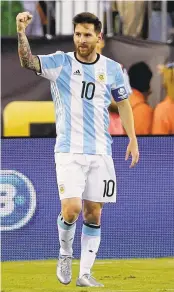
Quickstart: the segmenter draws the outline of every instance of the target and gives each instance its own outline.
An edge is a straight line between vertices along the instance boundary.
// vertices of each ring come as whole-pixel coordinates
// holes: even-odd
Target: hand
[[[26,27],[29,25],[32,20],[32,15],[28,12],[21,12],[23,13],[19,13],[16,18],[17,32],[25,32]]]
[[[128,145],[126,153],[125,160],[129,160],[128,159],[131,153],[132,158],[132,162],[131,163],[130,168],[134,167],[138,162],[139,160],[139,153],[137,140],[138,139],[135,138],[131,139]]]

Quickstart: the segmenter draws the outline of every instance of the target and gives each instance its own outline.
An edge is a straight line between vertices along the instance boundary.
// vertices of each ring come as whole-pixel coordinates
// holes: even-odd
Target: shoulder
[[[62,65],[65,66],[69,64],[69,62],[70,64],[73,58],[74,60],[74,52],[68,52],[66,53],[62,51],[56,51],[54,55],[55,55],[55,59],[58,58],[58,60],[61,56],[62,60]]]
[[[109,65],[111,69],[122,69],[123,67],[121,63],[120,65],[120,63],[113,60],[112,59],[102,55],[100,55],[101,62],[102,60],[106,60],[104,61]]]
[[[59,56],[63,56],[65,58],[76,58],[74,56],[74,52],[69,52],[65,53],[64,51],[57,51],[54,53],[50,55]]]
[[[64,53],[67,58],[75,59],[75,57],[74,52],[66,52],[68,53]]]

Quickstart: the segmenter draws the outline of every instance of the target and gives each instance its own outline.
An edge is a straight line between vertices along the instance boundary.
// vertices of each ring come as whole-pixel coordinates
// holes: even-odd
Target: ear
[[[97,40],[98,44],[102,39],[102,33],[99,33],[98,36],[98,42]]]

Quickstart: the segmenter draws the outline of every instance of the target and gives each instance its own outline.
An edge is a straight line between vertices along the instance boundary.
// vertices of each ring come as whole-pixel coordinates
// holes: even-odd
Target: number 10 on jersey
[[[93,82],[89,82],[83,81],[82,82],[83,86],[82,84],[81,98],[85,98],[89,100],[93,99],[95,91],[95,84]]]

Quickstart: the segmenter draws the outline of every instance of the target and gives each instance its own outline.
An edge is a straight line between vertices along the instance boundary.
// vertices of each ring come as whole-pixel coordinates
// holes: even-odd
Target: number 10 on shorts
[[[110,181],[103,180],[104,184],[104,190],[103,197],[107,197],[105,196],[109,197],[113,196],[115,188],[115,182],[112,180],[108,180]]]

